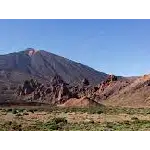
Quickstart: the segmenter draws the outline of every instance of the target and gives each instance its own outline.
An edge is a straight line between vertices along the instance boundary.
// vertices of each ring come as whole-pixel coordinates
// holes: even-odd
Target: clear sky
[[[150,20],[0,20],[0,54],[3,54],[23,50],[29,47],[45,50],[68,58],[78,62],[83,63],[100,71],[108,73],[112,73],[118,75],[128,76],[137,75],[142,75],[150,72],[150,62],[149,64],[150,56]]]

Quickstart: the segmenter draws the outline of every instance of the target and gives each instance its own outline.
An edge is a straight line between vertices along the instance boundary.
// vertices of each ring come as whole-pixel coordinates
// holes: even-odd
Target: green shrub
[[[140,120],[136,117],[132,117],[131,120],[136,121]]]
[[[18,112],[23,113],[25,110],[26,109],[18,109]]]
[[[106,125],[107,128],[113,128],[114,124],[115,123],[109,122],[107,122]]]
[[[18,112],[18,110],[17,109],[13,109],[12,112],[13,114],[17,114]]]
[[[28,110],[28,112],[34,113],[34,109],[30,109],[32,110]]]
[[[63,123],[67,123],[67,120],[64,118],[59,117],[57,118],[53,118],[51,121],[57,124],[63,122]]]
[[[14,123],[11,125],[13,130],[18,131],[22,131],[22,129],[20,128],[22,128],[21,124],[17,124],[16,122],[12,122]]]
[[[22,116],[22,114],[18,113],[15,115],[19,117],[20,116]]]
[[[29,113],[25,112],[24,111],[23,115],[29,115]]]

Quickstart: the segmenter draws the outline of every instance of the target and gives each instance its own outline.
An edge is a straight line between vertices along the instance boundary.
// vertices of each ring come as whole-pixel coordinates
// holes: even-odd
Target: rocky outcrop
[[[61,76],[55,76],[50,82],[45,85],[40,83],[35,80],[32,79],[28,81],[28,80],[25,81],[22,86],[19,86],[17,90],[17,94],[18,96],[22,96],[22,98],[33,101],[35,100],[39,100],[42,101],[47,100],[51,103],[61,103],[65,102],[65,101],[73,96],[73,95],[69,89],[68,84],[63,81],[60,77]]]
[[[88,86],[90,84],[88,80],[85,78],[82,80],[82,86]]]
[[[113,75],[109,75],[107,79],[106,80],[101,82],[99,90],[99,92],[104,91],[104,89],[112,83],[112,82],[117,81],[117,76]]]
[[[111,93],[112,92],[104,92],[107,87],[114,84],[117,80],[117,77],[113,75],[111,75],[103,82],[102,82],[97,86],[92,86],[90,85],[88,80],[84,78],[80,84],[76,86],[72,86],[63,81],[61,77],[58,75],[56,75],[49,83],[45,84],[40,83],[35,80],[32,79],[24,82],[23,86],[19,86],[18,91],[18,95],[23,97],[24,99],[32,101],[40,101],[53,104],[63,104],[70,99],[81,99],[84,97],[94,100],[95,102],[99,102],[99,100],[107,98]]]
[[[67,85],[66,81],[65,83],[64,80],[60,77],[62,76],[56,75],[51,79],[50,85],[55,86],[62,84],[63,84]]]
[[[24,81],[23,85],[19,85],[18,90],[17,88],[17,92],[19,96],[31,94],[32,92],[38,90],[40,88],[41,89],[43,85],[40,85],[42,84],[36,81],[38,80],[36,80],[30,79],[32,80],[28,80]]]

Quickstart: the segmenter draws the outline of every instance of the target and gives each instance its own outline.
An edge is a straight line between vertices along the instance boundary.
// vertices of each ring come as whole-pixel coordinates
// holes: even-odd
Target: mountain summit
[[[100,72],[97,71],[85,65],[75,62],[63,57],[54,54],[43,50],[36,50],[33,48],[27,48],[26,50],[18,52],[8,54],[4,55],[0,55],[0,80],[6,80],[16,82],[21,82],[32,77],[45,81],[49,81],[50,79],[56,75],[59,75],[65,82],[70,83],[80,83],[84,78],[89,80],[90,84],[95,84],[100,82],[105,79],[106,79],[107,75],[107,74]]]
[[[32,48],[27,48],[29,49],[26,49],[27,54],[31,57],[32,56],[38,52],[39,51]]]

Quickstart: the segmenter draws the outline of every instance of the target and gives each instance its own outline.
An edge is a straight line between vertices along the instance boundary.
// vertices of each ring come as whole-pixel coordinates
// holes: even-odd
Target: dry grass
[[[145,109],[117,108],[113,108],[113,107],[102,109],[103,108],[98,108],[93,108],[51,108],[47,109],[41,108],[40,109],[36,108],[29,109],[29,108],[25,109],[21,108],[22,109],[10,108],[4,108],[0,110],[0,130],[20,130],[18,131],[25,130],[79,130],[92,130],[96,131],[119,130],[150,130],[150,109]]]

